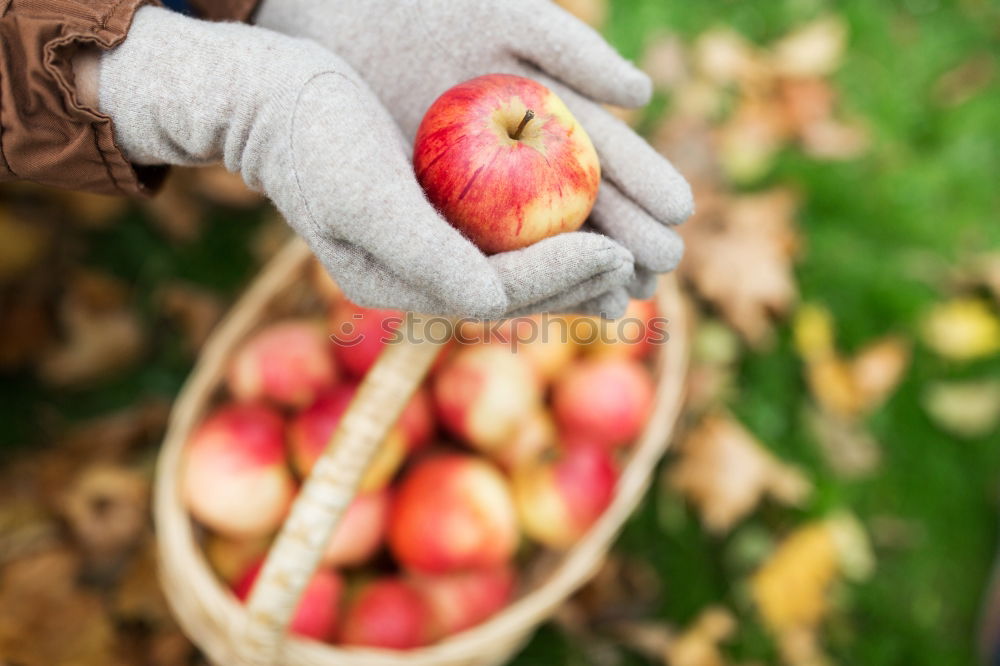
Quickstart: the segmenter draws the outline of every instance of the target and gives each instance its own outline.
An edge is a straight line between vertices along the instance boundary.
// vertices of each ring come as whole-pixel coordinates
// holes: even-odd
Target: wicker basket
[[[322,547],[351,496],[372,451],[360,451],[351,441],[379,442],[438,351],[431,345],[390,345],[366,378],[333,440],[297,499],[288,520],[272,549],[247,607],[242,605],[213,573],[196,539],[196,531],[182,503],[177,482],[184,444],[219,394],[230,352],[269,316],[275,303],[304,281],[311,255],[303,244],[295,240],[275,258],[214,333],[175,405],[157,469],[154,507],[162,580],[167,597],[182,628],[215,663],[338,666],[446,666],[499,664],[510,658],[559,605],[596,572],[618,532],[644,494],[651,473],[668,444],[681,402],[688,352],[688,332],[684,304],[673,277],[662,280],[657,295],[659,312],[670,320],[670,341],[659,348],[654,369],[658,384],[653,415],[623,466],[612,505],[573,548],[561,554],[548,553],[532,564],[519,597],[505,609],[478,626],[424,648],[403,652],[337,647],[283,634],[298,595],[316,565]]]

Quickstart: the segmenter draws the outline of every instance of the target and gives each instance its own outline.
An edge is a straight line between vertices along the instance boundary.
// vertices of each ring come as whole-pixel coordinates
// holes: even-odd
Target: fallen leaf
[[[951,360],[968,361],[993,355],[1000,351],[1000,320],[985,300],[968,297],[962,297],[944,303],[940,303],[933,307],[925,318],[921,329],[924,343],[938,354]]]
[[[829,611],[829,591],[839,575],[860,579],[870,576],[874,566],[870,544],[863,529],[855,518],[848,514],[841,514],[798,528],[782,541],[769,558],[750,579],[751,594],[765,624],[777,638],[785,660],[790,663],[826,663],[816,639],[817,630]]]
[[[931,93],[932,98],[939,104],[946,107],[952,107],[960,105],[985,90],[996,77],[997,67],[995,55],[988,52],[971,55],[958,65],[941,75],[932,86]]]
[[[103,570],[119,567],[123,554],[138,542],[148,526],[148,507],[149,483],[144,474],[125,467],[97,464],[82,470],[66,491],[62,500],[61,513],[91,567]]]
[[[736,630],[736,621],[730,611],[720,606],[710,606],[701,612],[688,628],[680,632],[675,631],[663,622],[622,622],[614,627],[614,635],[626,645],[647,657],[671,666],[724,666],[729,663],[725,658],[719,644],[730,638]]]
[[[70,297],[62,302],[60,315],[67,334],[66,340],[43,359],[39,366],[39,374],[44,381],[55,386],[68,386],[86,383],[108,375],[133,363],[139,357],[144,345],[144,332],[134,312],[128,309],[113,310],[109,312],[92,310]]]
[[[832,357],[835,353],[833,316],[826,307],[812,303],[806,303],[797,308],[792,324],[793,339],[796,350],[801,358],[807,362]]]
[[[853,419],[841,417],[829,411],[806,408],[805,421],[814,436],[827,463],[838,476],[849,479],[861,478],[870,474],[877,469],[882,457],[880,445],[864,426]]]
[[[599,28],[604,25],[607,15],[607,0],[556,0],[556,3],[587,24],[595,28]]]
[[[187,350],[192,353],[198,352],[223,315],[223,303],[216,295],[190,284],[167,284],[158,291],[157,298],[163,315],[174,323],[181,332]]]
[[[650,40],[640,61],[642,70],[650,77],[655,88],[665,91],[670,91],[688,80],[691,76],[684,45],[679,36],[672,33],[661,33]]]
[[[870,411],[884,403],[901,381],[910,363],[910,345],[902,337],[889,335],[870,343],[857,352],[851,362],[851,372],[854,384],[861,397],[866,410]]]
[[[261,194],[250,189],[245,183],[239,173],[230,172],[220,165],[198,168],[192,172],[191,186],[193,190],[206,199],[216,204],[236,208],[251,208],[262,203],[264,199]]]
[[[742,80],[752,79],[759,71],[761,67],[757,50],[747,39],[733,29],[726,27],[718,27],[702,33],[697,39],[693,48],[693,60],[698,73],[716,85],[732,84]]]
[[[79,564],[71,552],[62,548],[12,562],[0,571],[0,654],[7,663],[25,666],[105,666],[116,663],[114,630],[99,596],[78,585]]]
[[[156,196],[140,200],[140,204],[158,229],[173,241],[194,241],[200,234],[204,216],[204,207],[192,194],[193,169],[189,169],[174,167],[169,173]]]
[[[21,274],[37,263],[49,244],[51,236],[48,229],[39,225],[34,225],[16,218],[5,210],[0,209],[0,237],[3,241],[0,245],[0,284],[5,284]]]
[[[982,437],[996,430],[1000,422],[1000,379],[983,379],[979,380],[929,383],[925,388],[922,397],[922,404],[933,422],[942,429],[951,434],[967,438]]]
[[[869,147],[869,132],[858,123],[850,124],[831,119],[821,122],[813,123],[802,129],[801,136],[802,145],[806,154],[814,158],[824,160],[846,160],[853,159],[863,154]]]
[[[778,152],[786,142],[789,134],[781,116],[776,113],[772,105],[758,102],[744,101],[737,109],[717,130],[717,149],[719,160],[727,176],[735,183],[749,183],[762,177],[769,171]]]
[[[128,206],[128,198],[119,196],[102,195],[70,190],[59,190],[57,196],[67,208],[71,221],[78,226],[89,229],[103,229],[108,227],[124,214]]]
[[[847,42],[847,26],[843,19],[837,16],[830,15],[816,19],[800,27],[772,45],[769,62],[775,71],[786,76],[821,76],[830,74],[838,69],[841,63]]]
[[[792,269],[792,260],[799,242],[792,223],[797,199],[787,190],[777,189],[758,194],[735,197],[727,208],[717,217],[704,217],[699,213],[680,229],[687,245],[686,256],[680,267],[681,273],[693,286],[699,295],[718,309],[721,315],[752,345],[759,347],[767,343],[772,332],[772,320],[784,316],[797,298],[797,290]]]
[[[800,470],[778,460],[739,423],[722,414],[714,414],[704,418],[698,426],[688,434],[679,450],[679,456],[668,471],[668,481],[674,489],[687,497],[696,507],[708,530],[718,533],[726,532],[747,515],[767,496],[786,505],[800,505],[811,494],[811,484]]]

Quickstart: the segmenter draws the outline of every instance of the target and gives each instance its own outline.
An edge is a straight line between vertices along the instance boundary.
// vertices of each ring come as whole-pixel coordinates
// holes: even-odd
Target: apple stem
[[[519,125],[515,131],[510,137],[514,140],[519,140],[524,129],[528,122],[532,120],[536,116],[532,110],[528,109],[525,114]]]

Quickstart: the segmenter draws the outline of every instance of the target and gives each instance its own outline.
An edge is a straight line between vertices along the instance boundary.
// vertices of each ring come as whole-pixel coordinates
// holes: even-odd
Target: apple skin
[[[505,607],[513,596],[516,580],[513,567],[507,565],[489,569],[464,571],[450,574],[413,574],[409,579],[425,598],[429,607],[438,638],[446,637],[477,625]]]
[[[282,522],[294,497],[296,487],[285,458],[284,423],[278,412],[262,404],[245,404],[237,403],[221,407],[209,415],[193,434],[185,449],[180,481],[182,497],[194,518],[219,533],[231,537],[255,537],[273,532]]]
[[[438,372],[434,379],[433,392],[438,414],[444,427],[477,450],[488,453],[505,445],[520,426],[541,404],[541,392],[538,379],[527,361],[499,345],[480,345],[460,348]]]
[[[601,335],[592,343],[585,346],[586,354],[593,356],[621,356],[638,360],[646,359],[653,350],[652,340],[655,334],[651,322],[657,314],[655,303],[649,300],[638,300],[632,299],[629,304],[622,318],[615,320],[606,320],[595,318],[595,325],[600,327]]]
[[[559,435],[553,418],[549,410],[540,406],[529,416],[519,424],[512,437],[503,445],[490,452],[491,459],[508,473],[523,465],[533,463],[559,445]]]
[[[517,467],[512,476],[512,489],[522,529],[528,537],[555,549],[567,549],[580,539],[611,502],[617,479],[617,471],[610,452],[604,447],[580,445],[564,449],[558,459]]]
[[[587,134],[558,97],[541,83],[510,74],[489,74],[466,81],[446,91],[428,108],[415,137],[414,165],[417,178],[429,198],[447,220],[487,254],[523,248],[546,237],[578,229],[589,215],[596,199],[601,175],[597,154]],[[513,138],[528,109],[534,113],[518,139]]]
[[[360,493],[352,500],[326,547],[321,558],[322,567],[344,567],[357,566],[365,563],[375,554],[384,542],[390,504],[389,490],[385,488],[376,491]]]
[[[298,635],[326,642],[332,641],[337,635],[340,616],[339,608],[344,586],[342,578],[334,571],[327,569],[318,569],[305,588],[289,626],[290,631]],[[262,559],[250,567],[233,585],[233,594],[243,603],[248,599],[263,565]]]
[[[516,515],[507,483],[495,467],[479,457],[457,454],[431,456],[417,462],[403,478],[396,491],[390,512],[388,539],[391,551],[402,566],[412,571],[427,573],[444,573],[475,568],[490,568],[508,563],[515,551],[519,540]]]
[[[339,363],[350,376],[356,379],[362,379],[374,364],[389,339],[404,319],[404,314],[397,310],[364,308],[344,299],[332,311],[329,322],[330,330],[335,339],[344,341],[334,345],[334,352]]]
[[[655,386],[649,370],[639,362],[626,357],[613,355],[586,359],[575,364],[554,384],[553,395],[554,413],[560,432],[571,438],[582,438],[592,442],[599,442],[610,448],[628,445],[640,434],[652,408]]]
[[[407,453],[413,454],[426,448],[430,443],[436,430],[436,423],[433,403],[428,389],[421,385],[415,392],[403,410],[397,422],[397,426],[402,432],[406,441]]]
[[[293,466],[299,475],[304,478],[311,472],[313,466],[325,448],[330,438],[357,391],[357,386],[353,384],[340,384],[319,396],[313,404],[295,416],[288,429],[288,445]],[[399,427],[395,426],[389,432],[362,479],[359,488],[360,492],[379,490],[387,485],[403,461],[406,451],[405,436]]]
[[[362,585],[351,594],[346,609],[338,642],[345,645],[362,646],[400,650],[417,648],[431,641],[435,633],[429,608],[424,596],[408,582],[394,577],[385,577]]]
[[[275,323],[257,332],[241,345],[231,361],[227,378],[230,391],[238,400],[245,402],[266,399],[284,406],[302,407],[311,403],[319,392],[335,383],[338,374],[331,344],[321,323],[317,321],[296,319]]]

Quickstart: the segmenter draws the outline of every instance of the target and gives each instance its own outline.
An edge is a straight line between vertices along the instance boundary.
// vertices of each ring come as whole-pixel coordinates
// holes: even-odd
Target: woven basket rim
[[[289,635],[281,649],[281,664],[348,664],[354,666],[442,666],[446,664],[498,663],[506,659],[555,608],[595,573],[621,528],[642,499],[656,465],[668,445],[682,403],[689,351],[688,313],[674,275],[662,277],[656,295],[658,310],[669,321],[669,341],[659,349],[655,362],[657,384],[652,415],[622,468],[612,503],[577,545],[561,554],[543,583],[528,591],[491,618],[474,627],[429,646],[403,652],[365,648],[339,647]],[[233,347],[256,327],[272,301],[301,278],[312,256],[300,239],[293,239],[267,266],[212,334],[173,407],[157,466],[154,494],[154,516],[163,589],[181,627],[216,664],[242,663],[240,637],[246,623],[246,611],[212,571],[195,538],[195,528],[184,507],[177,484],[183,446],[198,423],[224,375],[229,354]]]

